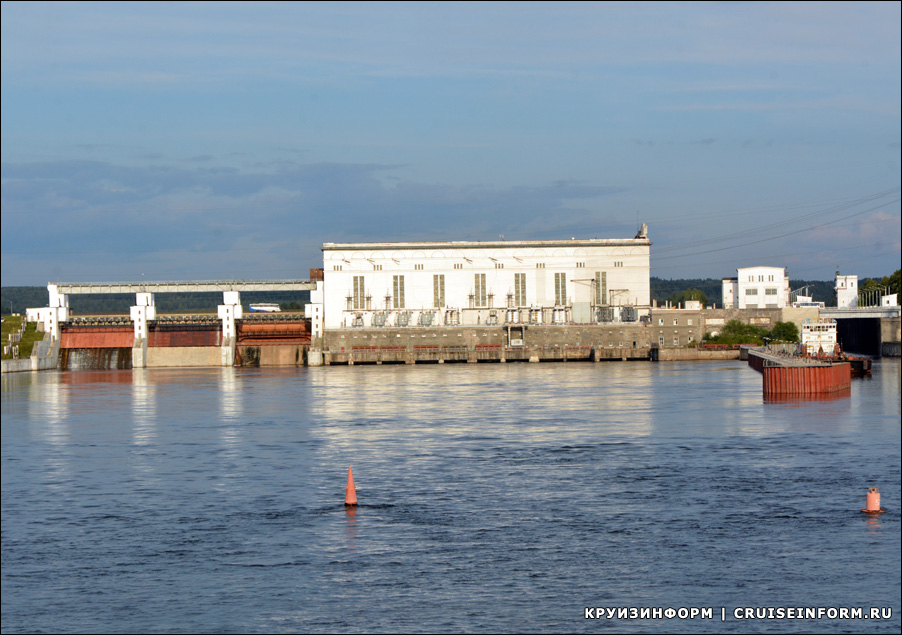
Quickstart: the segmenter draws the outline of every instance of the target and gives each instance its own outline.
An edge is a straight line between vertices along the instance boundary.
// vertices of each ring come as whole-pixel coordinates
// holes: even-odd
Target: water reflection
[[[357,440],[377,441],[387,434],[416,431],[435,435],[476,435],[492,437],[500,432],[497,421],[515,421],[517,434],[524,441],[547,439],[546,434],[558,434],[565,430],[602,431],[606,434],[648,435],[653,432],[652,416],[656,406],[652,384],[656,374],[651,364],[575,364],[509,364],[413,366],[335,367],[311,375],[310,382],[315,387],[317,398],[310,402],[311,415],[331,425],[338,436],[347,432],[346,424],[367,420],[372,424],[352,432]]]
[[[879,514],[861,514],[866,517],[865,527],[868,534],[880,534],[882,530],[882,526]]]
[[[357,506],[345,506],[345,514],[346,520],[345,529],[345,533],[347,544],[346,546],[350,549],[356,549],[357,531]]]
[[[70,437],[70,429],[68,420],[69,404],[69,392],[66,386],[60,381],[62,376],[57,373],[44,373],[40,374],[30,373],[34,379],[29,387],[28,407],[32,432],[35,438],[60,446],[68,444]]]
[[[233,367],[224,367],[220,369],[219,384],[220,395],[219,399],[220,409],[220,414],[223,420],[237,420],[243,415],[241,390],[242,388],[237,376],[237,369]]]
[[[150,375],[148,369],[133,369],[132,374],[132,403],[133,425],[132,433],[134,445],[146,445],[152,443],[157,437],[156,415],[157,406],[156,401],[156,387],[149,379]]]

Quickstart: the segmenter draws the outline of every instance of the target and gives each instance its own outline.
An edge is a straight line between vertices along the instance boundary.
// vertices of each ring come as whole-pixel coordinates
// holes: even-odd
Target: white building
[[[784,308],[790,305],[790,285],[787,270],[782,267],[760,267],[738,268],[736,278],[723,278],[722,283],[723,287],[722,298],[724,308],[750,309],[777,308]]]
[[[543,241],[363,243],[326,243],[323,247],[324,278],[321,289],[312,293],[310,310],[315,313],[320,306],[324,329],[416,326],[575,323],[635,321],[648,313],[650,302],[650,243],[645,225],[635,238]]]
[[[838,308],[852,308],[858,306],[858,279],[857,275],[842,275],[837,271],[835,277],[835,283],[834,287],[836,294]]]

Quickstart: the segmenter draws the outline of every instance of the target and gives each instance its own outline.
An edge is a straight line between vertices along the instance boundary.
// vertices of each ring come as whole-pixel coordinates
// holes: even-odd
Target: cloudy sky
[[[832,279],[835,270],[880,277],[900,268],[900,22],[900,3],[413,3],[2,3],[2,285],[28,285],[59,281],[307,279],[309,267],[321,266],[322,242],[590,238],[632,237],[645,221],[652,241],[652,276],[665,277],[727,277],[744,265],[788,266],[792,278]]]

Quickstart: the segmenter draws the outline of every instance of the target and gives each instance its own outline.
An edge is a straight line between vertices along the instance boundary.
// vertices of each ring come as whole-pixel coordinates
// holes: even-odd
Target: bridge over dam
[[[902,340],[902,321],[900,317],[901,306],[872,306],[870,307],[829,307],[820,309],[819,317],[835,320],[837,325],[837,340],[844,351],[873,356],[900,356],[900,340]]]
[[[249,291],[303,291],[316,289],[316,281],[230,281],[68,284],[48,285],[50,299],[48,308],[30,309],[28,319],[41,322],[55,350],[48,353],[59,357],[58,367],[64,369],[217,366],[304,365],[310,344],[310,321],[301,313],[245,313],[241,303],[241,293]],[[79,294],[118,294],[133,293],[136,301],[128,316],[72,317],[69,308],[69,296]],[[221,292],[224,300],[215,313],[157,315],[155,297],[156,293],[194,293]]]

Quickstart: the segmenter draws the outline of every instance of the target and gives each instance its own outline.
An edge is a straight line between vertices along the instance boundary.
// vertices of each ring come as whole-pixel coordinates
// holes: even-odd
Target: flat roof
[[[413,249],[490,249],[536,247],[589,247],[612,246],[648,246],[652,244],[648,238],[634,238],[632,239],[577,239],[524,241],[506,240],[478,241],[403,242],[347,243],[323,243],[322,251],[334,250]]]

